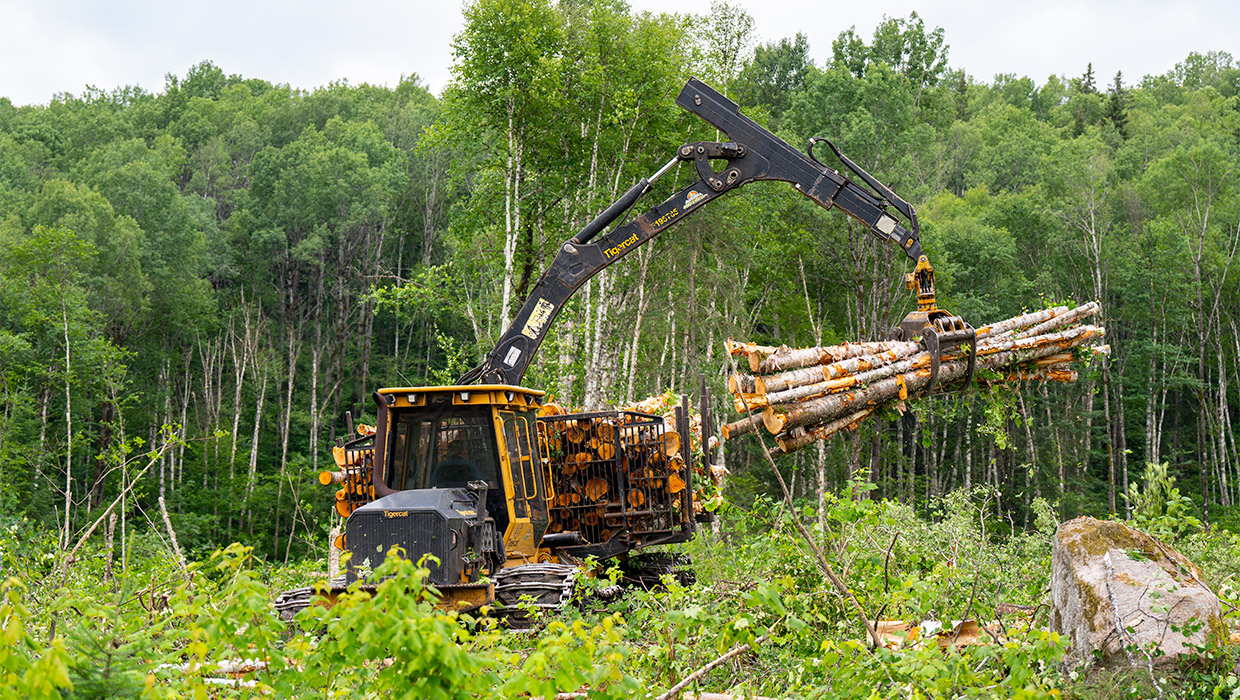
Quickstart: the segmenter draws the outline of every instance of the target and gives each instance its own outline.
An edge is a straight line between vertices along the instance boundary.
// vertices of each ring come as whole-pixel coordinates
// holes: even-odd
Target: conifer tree
[[[1104,119],[1112,124],[1123,139],[1127,139],[1129,135],[1128,130],[1128,91],[1123,87],[1122,78],[1122,71],[1117,71],[1112,86],[1108,92],[1109,96],[1104,115]]]
[[[1092,65],[1092,61],[1091,63],[1087,63],[1087,68],[1080,81],[1080,92],[1084,94],[1093,94],[1097,93]]]

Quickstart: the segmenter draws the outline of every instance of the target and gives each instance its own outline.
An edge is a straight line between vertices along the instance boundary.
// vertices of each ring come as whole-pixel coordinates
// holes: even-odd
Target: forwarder
[[[342,471],[320,475],[324,484],[338,483],[336,509],[347,521],[344,535],[333,544],[351,554],[345,575],[322,593],[329,601],[397,545],[414,561],[431,553],[430,582],[442,592],[444,609],[469,610],[498,601],[511,611],[519,602],[552,609],[568,602],[582,557],[625,558],[651,546],[688,541],[694,535],[693,471],[686,400],[670,427],[658,416],[626,411],[560,415],[539,390],[521,386],[522,378],[552,323],[571,296],[594,275],[726,193],[757,180],[782,180],[824,208],[838,207],[881,240],[897,245],[917,266],[905,277],[919,304],[891,334],[900,339],[922,338],[934,357],[965,344],[973,346],[974,329],[935,305],[933,269],[922,251],[915,209],[820,137],[812,138],[804,154],[741,113],[735,103],[696,79],[689,80],[676,101],[727,135],[730,140],[686,142],[656,173],[638,182],[563,245],[487,358],[450,386],[384,388],[373,394],[378,414],[374,434],[337,448]],[[691,164],[699,178],[636,217],[606,233],[662,177],[680,163]],[[311,603],[313,588],[283,593],[276,606],[287,614]],[[853,182],[813,156],[817,144],[824,144],[863,184]],[[709,411],[702,410],[702,450],[709,454]],[[651,576],[669,561],[656,559]],[[716,172],[711,161],[725,164]]]

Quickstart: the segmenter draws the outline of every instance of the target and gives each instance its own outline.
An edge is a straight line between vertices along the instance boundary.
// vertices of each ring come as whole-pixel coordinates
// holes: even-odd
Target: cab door
[[[536,443],[537,436],[534,413],[526,411],[499,410],[497,414],[505,472],[505,489],[512,505],[512,521],[505,536],[505,546],[509,551],[531,557],[549,525],[547,485],[536,461],[540,459]]]

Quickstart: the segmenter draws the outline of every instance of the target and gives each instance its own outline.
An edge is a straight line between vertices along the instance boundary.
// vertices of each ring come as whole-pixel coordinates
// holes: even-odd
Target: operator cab
[[[543,392],[504,384],[381,389],[375,396],[378,408],[373,481],[378,498],[402,492],[430,489],[467,489],[471,482],[486,482],[486,514],[492,519],[509,558],[532,559],[549,522],[547,477],[538,452],[536,418]]]

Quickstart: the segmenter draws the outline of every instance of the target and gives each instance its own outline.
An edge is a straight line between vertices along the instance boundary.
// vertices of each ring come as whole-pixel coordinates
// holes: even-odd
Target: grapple
[[[934,288],[934,271],[925,255],[921,255],[913,272],[906,275],[906,285],[917,294],[919,309],[908,314],[889,334],[890,339],[909,341],[920,336],[930,358],[930,378],[923,392],[929,395],[937,381],[942,355],[967,346],[968,357],[965,384],[971,384],[975,373],[976,365],[976,330],[961,318],[936,306]]]

